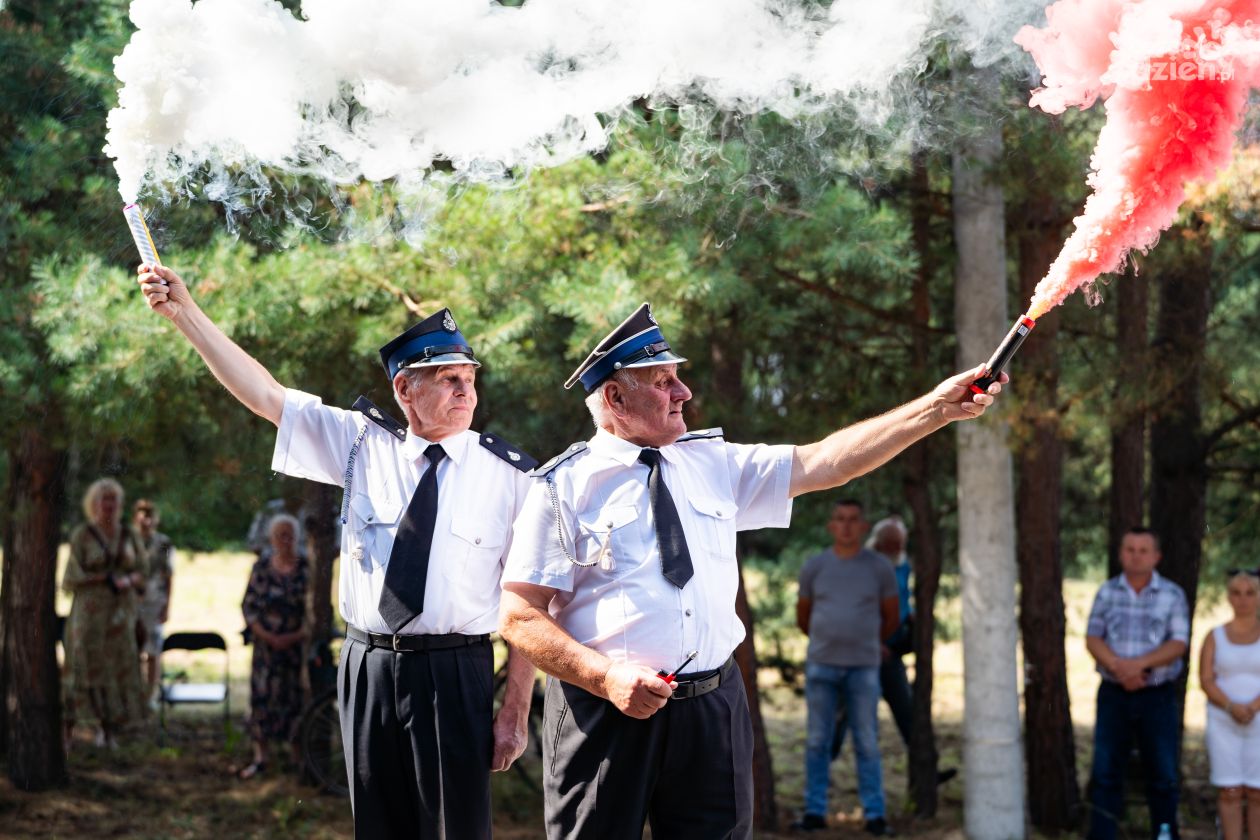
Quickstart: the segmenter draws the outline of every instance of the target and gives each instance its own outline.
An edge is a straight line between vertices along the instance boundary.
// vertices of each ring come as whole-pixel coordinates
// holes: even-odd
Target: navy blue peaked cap
[[[469,364],[480,366],[471,347],[458,329],[449,309],[444,308],[399,335],[380,349],[381,361],[391,382],[399,370],[406,368],[452,364]]]
[[[602,340],[565,383],[566,390],[580,381],[588,394],[616,371],[625,368],[634,368],[683,362],[687,360],[673,352],[651,313],[649,303],[644,303]]]

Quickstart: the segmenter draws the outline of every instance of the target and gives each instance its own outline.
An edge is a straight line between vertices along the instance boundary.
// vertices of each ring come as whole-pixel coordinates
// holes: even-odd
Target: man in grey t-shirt
[[[831,753],[837,705],[843,699],[849,711],[849,724],[855,748],[859,791],[868,833],[882,835],[890,833],[886,823],[881,767],[877,738],[877,706],[880,694],[881,641],[895,631],[899,622],[899,602],[894,570],[887,559],[861,545],[868,528],[860,502],[846,498],[835,505],[827,527],[833,539],[833,548],[809,559],[801,570],[797,615],[798,625],[809,637],[806,665],[807,736],[805,809],[796,829],[811,830],[825,827]]]

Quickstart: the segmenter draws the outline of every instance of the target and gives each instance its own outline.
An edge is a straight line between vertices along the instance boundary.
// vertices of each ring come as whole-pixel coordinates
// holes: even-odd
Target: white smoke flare
[[[932,38],[954,35],[983,64],[1008,51],[1011,34],[1040,13],[1040,3],[949,0],[839,0],[829,8],[801,0],[530,0],[518,9],[467,0],[304,0],[300,19],[272,0],[133,0],[130,16],[138,29],[114,66],[121,82],[118,107],[110,113],[106,152],[115,159],[123,198],[133,202],[144,187],[180,192],[205,181],[205,195],[229,204],[241,190],[266,190],[265,168],[311,174],[342,184],[360,180],[420,182],[436,161],[447,161],[461,180],[491,180],[511,171],[554,165],[604,147],[619,115],[636,100],[678,104],[697,99],[719,109],[745,112],[776,111],[790,118],[816,112],[840,100],[878,102],[896,76],[922,68]]]

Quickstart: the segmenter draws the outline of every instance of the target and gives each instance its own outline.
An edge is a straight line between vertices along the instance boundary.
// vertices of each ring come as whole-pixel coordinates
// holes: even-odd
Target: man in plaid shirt
[[[1178,784],[1177,759],[1180,729],[1176,680],[1180,676],[1189,639],[1189,614],[1185,594],[1178,585],[1154,572],[1160,558],[1158,537],[1147,528],[1133,528],[1124,535],[1120,550],[1122,574],[1104,583],[1094,601],[1087,626],[1087,649],[1096,661],[1102,678],[1097,698],[1092,780],[1090,840],[1112,840],[1117,834],[1116,818],[1122,807],[1122,785],[1132,741],[1135,736],[1144,769],[1152,838],[1163,823],[1170,826],[1173,838],[1178,838],[1177,815]]]

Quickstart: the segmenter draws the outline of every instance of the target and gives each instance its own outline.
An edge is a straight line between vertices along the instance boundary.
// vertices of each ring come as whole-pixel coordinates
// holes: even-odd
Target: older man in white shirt
[[[687,434],[681,408],[692,394],[678,376],[679,357],[665,340],[646,303],[598,344],[566,384],[583,383],[598,432],[542,466],[519,519],[503,579],[501,631],[508,640],[549,674],[544,729],[545,804],[548,837],[638,838],[647,819],[655,837],[750,837],[752,821],[752,741],[747,699],[731,655],[745,634],[734,608],[739,576],[734,548],[736,531],[788,525],[794,495],[837,486],[879,466],[906,447],[950,422],[979,416],[1000,390],[999,383],[976,395],[967,387],[984,373],[983,367],[954,377],[921,398],[804,447],[730,444],[715,430]]]
[[[506,769],[523,752],[534,668],[523,656],[511,655],[506,695],[500,713],[492,719],[492,652],[488,635],[497,625],[501,571],[534,460],[499,438],[469,431],[476,403],[475,374],[479,364],[448,310],[439,311],[382,347],[381,359],[407,423],[401,424],[361,397],[353,412],[326,406],[316,396],[280,386],[268,371],[219,330],[193,301],[180,277],[168,268],[141,266],[139,282],[150,307],[170,320],[188,338],[217,378],[242,404],[279,427],[272,466],[277,472],[345,487],[339,605],[349,628],[339,667],[339,702],[356,835],[364,838],[491,837],[489,771]]]

